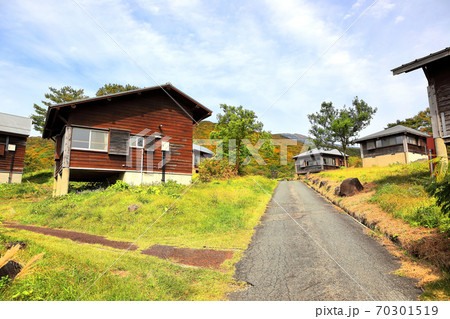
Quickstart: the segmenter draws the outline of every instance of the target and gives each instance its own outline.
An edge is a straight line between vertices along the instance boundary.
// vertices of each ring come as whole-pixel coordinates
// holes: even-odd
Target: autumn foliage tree
[[[415,129],[424,132],[428,133],[432,133],[431,117],[429,108],[426,109],[426,110],[418,112],[419,113],[410,118],[407,118],[403,120],[398,120],[394,123],[389,123],[386,128],[389,128],[397,125],[401,125]]]

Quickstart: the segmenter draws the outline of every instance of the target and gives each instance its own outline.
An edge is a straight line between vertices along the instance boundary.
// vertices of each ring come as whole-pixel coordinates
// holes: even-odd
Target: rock
[[[364,189],[364,188],[360,182],[357,178],[348,178],[341,183],[340,187],[339,196],[352,196],[358,193]]]
[[[133,204],[128,206],[128,211],[130,212],[134,212],[141,207],[136,204]]]
[[[16,261],[9,260],[4,266],[0,268],[0,278],[3,277],[7,276],[11,280],[15,278],[17,274],[21,271],[22,267],[19,263],[15,262]]]
[[[339,186],[335,188],[334,193],[335,196],[339,196],[340,192],[340,187]]]
[[[16,241],[14,242],[10,242],[5,245],[6,249],[10,249],[15,246],[18,245],[20,245],[20,249],[23,249],[27,247],[27,243],[22,241]]]
[[[328,193],[330,191],[331,187],[329,184],[326,189]]]
[[[327,181],[320,181],[319,188],[326,186],[328,183]]]

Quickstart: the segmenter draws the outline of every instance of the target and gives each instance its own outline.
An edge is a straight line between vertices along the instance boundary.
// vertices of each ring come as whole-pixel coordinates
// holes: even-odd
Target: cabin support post
[[[58,182],[59,190],[59,194],[57,195],[65,195],[68,193],[69,183],[70,169],[67,167],[62,169],[62,172],[60,176],[60,181]]]
[[[61,165],[62,166],[61,171],[56,174],[55,175],[53,191],[53,195],[56,196],[64,195],[68,193],[70,174],[70,154],[72,135],[72,126],[66,126],[65,130],[64,139],[65,137],[63,154],[62,158]]]
[[[405,133],[403,136],[403,146],[405,157],[405,164],[409,164],[409,159],[408,148],[407,137]]]
[[[440,159],[436,168],[437,174],[438,179],[443,178],[446,174],[448,167],[448,159],[447,148],[442,138],[435,138],[436,157],[440,158]]]

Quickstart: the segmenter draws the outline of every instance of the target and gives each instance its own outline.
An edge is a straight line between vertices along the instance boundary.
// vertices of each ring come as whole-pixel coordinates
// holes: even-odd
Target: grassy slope
[[[251,238],[252,233],[270,198],[253,180],[254,178],[270,195],[277,182],[260,177],[246,177],[227,181],[217,181],[207,184],[196,184],[159,220],[148,231],[137,243],[139,250],[147,248],[153,244],[165,244],[195,248],[212,247],[220,249],[237,249],[233,259],[225,262],[221,270],[187,268],[135,252],[128,252],[98,284],[85,297],[92,300],[215,300],[223,298],[225,292],[237,283],[233,282],[234,263],[238,261]],[[51,189],[49,184],[43,184],[43,194],[36,192],[36,184],[26,183],[35,196],[41,196],[41,200],[34,202],[25,201],[21,198],[29,198],[29,194],[8,189],[11,199],[0,204],[0,212],[4,219],[33,224],[81,231],[104,236],[111,239],[133,241],[153,223],[176,199],[185,190],[178,186],[131,188],[127,190],[116,190],[112,189],[72,194],[56,199],[47,197]],[[35,253],[45,251],[46,255],[39,265],[35,274],[16,282],[0,293],[0,300],[24,299],[39,300],[74,300],[119,256],[118,252],[111,249],[94,245],[80,245],[71,241],[16,230],[2,229],[0,233],[2,241],[26,240],[30,246],[23,252],[25,260]],[[131,214],[126,208],[131,204],[138,204],[140,208]],[[34,290],[26,297],[20,292]]]
[[[373,196],[369,200],[369,202],[378,204],[382,209],[396,217],[404,220],[414,226],[422,226],[430,228],[438,227],[445,232],[450,232],[450,222],[449,218],[444,216],[436,205],[435,199],[429,196],[425,190],[425,187],[430,180],[427,163],[414,163],[410,165],[393,165],[386,167],[356,168],[343,169],[334,171],[322,172],[319,175],[330,180],[339,181],[352,177],[356,177],[363,183],[376,183],[376,190]]]

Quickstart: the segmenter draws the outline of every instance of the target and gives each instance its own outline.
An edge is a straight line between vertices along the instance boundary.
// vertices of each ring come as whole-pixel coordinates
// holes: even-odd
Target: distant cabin
[[[428,134],[402,125],[398,125],[356,140],[356,142],[360,144],[360,148],[363,167],[382,166],[386,166],[397,163],[406,164],[420,160],[427,160],[427,142]]]
[[[31,130],[32,120],[29,118],[8,114],[0,113],[0,183],[20,183],[22,179],[27,138],[30,134]]]
[[[56,141],[54,195],[61,195],[68,192],[69,181],[114,181],[121,180],[132,185],[146,184],[171,180],[184,184],[190,183],[192,174],[193,160],[193,125],[211,115],[210,110],[170,84],[151,87],[53,105],[48,108],[43,136]]]
[[[339,150],[335,149],[330,150],[321,148],[316,148],[300,154],[293,157],[295,160],[295,170],[296,174],[305,174],[309,172],[313,173],[328,170],[338,169],[339,167],[344,166],[344,156]],[[349,155],[345,155],[347,157]]]
[[[193,170],[194,172],[198,172],[199,165],[203,159],[212,158],[215,154],[210,150],[205,147],[195,144],[193,144]]]

